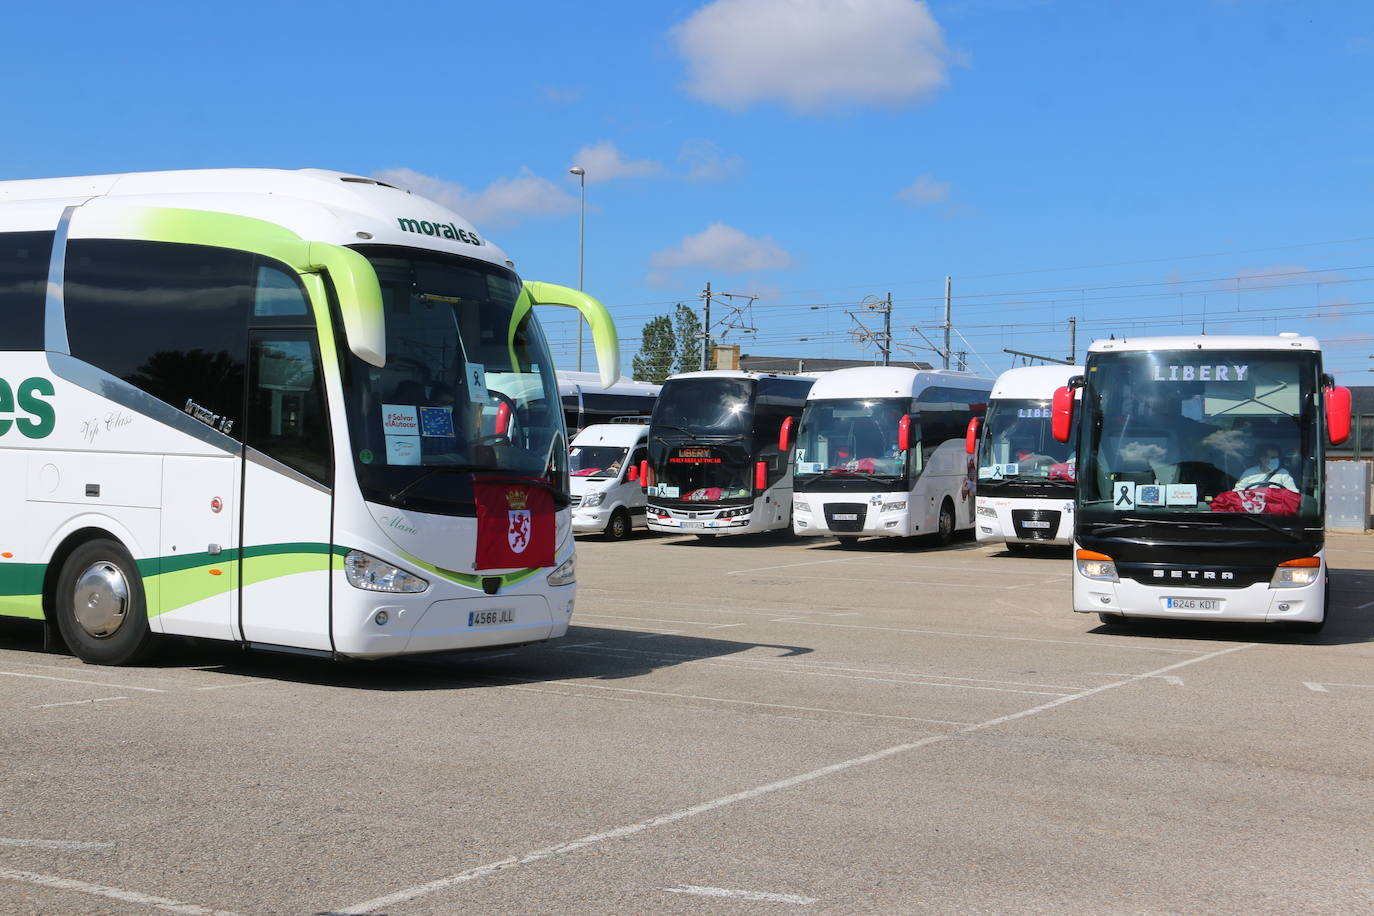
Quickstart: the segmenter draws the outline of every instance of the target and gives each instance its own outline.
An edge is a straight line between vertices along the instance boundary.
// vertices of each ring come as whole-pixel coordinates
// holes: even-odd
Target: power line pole
[[[1069,341],[1068,364],[1073,365],[1076,361],[1076,317],[1068,317],[1069,333]]]
[[[883,338],[884,342],[883,353],[883,366],[890,366],[892,344],[891,327],[892,301],[890,290],[886,295],[884,306],[884,327]]]
[[[945,286],[944,317],[944,343],[942,352],[943,368],[948,369],[950,365],[951,341],[951,330],[952,326],[951,315],[951,288],[952,278],[947,275]]]
[[[704,302],[704,314],[700,368],[704,372],[708,367],[708,352],[710,344],[710,330],[711,326],[710,311],[712,297],[711,284],[708,280],[702,295]]]

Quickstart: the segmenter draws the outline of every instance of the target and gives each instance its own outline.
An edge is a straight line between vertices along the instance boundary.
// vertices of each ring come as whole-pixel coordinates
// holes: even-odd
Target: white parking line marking
[[[1327,682],[1303,682],[1309,689],[1318,692],[1330,692],[1327,688],[1331,687],[1354,688],[1364,688],[1369,689],[1374,688],[1374,684],[1358,684]]]
[[[1024,586],[1020,584],[1014,585],[987,585],[951,582],[940,582],[922,579],[899,579],[884,577],[882,581],[884,585],[893,584],[909,584],[933,587],[950,588],[961,588],[991,590],[1014,590]],[[861,577],[792,575],[787,577],[789,581],[796,580],[828,581],[841,582],[861,582],[871,586],[874,580],[870,577]]]
[[[110,842],[75,841],[59,840],[12,838],[0,838],[0,846],[23,848],[38,848],[64,850],[87,850],[111,848],[116,844]]]
[[[742,626],[745,624],[720,624],[701,621],[690,621],[670,619],[650,618],[635,617],[622,615],[590,614],[584,614],[580,617],[594,617],[608,619],[629,620],[652,623],[662,623],[701,626],[711,629],[733,628]]]
[[[884,627],[878,626],[854,624],[828,623],[819,621],[797,619],[796,623],[800,625],[859,630],[870,630],[940,636],[956,638],[984,639],[1062,645],[1099,649],[1103,647],[1138,650],[1163,653],[1198,655],[1201,650],[1195,650],[1120,642],[1095,642],[1024,637],[953,631],[941,631],[913,628]]]
[[[723,897],[754,901],[783,903],[807,905],[818,902],[818,898],[814,898],[796,895],[730,889],[689,885],[679,887],[665,888],[666,891],[673,893],[713,897]]]
[[[244,681],[242,682],[206,686],[191,688],[195,691],[208,691],[260,686],[272,686],[271,682],[257,681]]]
[[[765,571],[794,568],[808,566],[847,562],[857,562],[868,558],[855,556],[844,557],[763,567],[731,571],[727,571],[726,575],[741,575]]]
[[[0,880],[4,880],[77,892],[155,908],[165,911],[190,916],[238,916],[236,914],[127,890],[66,878],[4,868],[0,867]]]
[[[545,680],[512,677],[499,679],[530,684],[564,685],[569,687],[628,693],[677,699],[702,701],[764,708],[823,713],[855,717],[950,725],[967,725],[963,723],[890,714],[868,713],[845,709],[808,707],[746,700],[649,690],[640,688],[616,687],[569,680]]]
[[[1364,604],[1358,605],[1355,609],[1359,610],[1366,609],[1370,607],[1374,607],[1374,601],[1371,601]]]
[[[648,819],[477,867],[363,902],[335,912],[358,916],[520,866],[568,854],[606,841],[631,836],[647,830],[704,814],[740,802],[814,781],[830,775],[878,761],[1008,722],[1032,716],[1100,693],[1132,684],[1141,679],[1170,673],[1175,670],[1254,647],[1256,643],[1233,646],[1197,657],[1180,661],[1156,670],[1059,698],[1022,711],[967,726],[951,734],[929,736],[916,741],[893,746],[875,752]]]
[[[40,709],[70,706],[122,700],[128,700],[130,697],[122,696],[115,696],[113,697],[104,697],[85,700],[80,700],[34,705],[29,708]]]
[[[38,679],[80,684],[141,691],[146,692],[168,692],[162,689],[143,687],[139,687],[126,684],[113,684],[82,679],[66,678],[44,675],[5,671],[0,671],[0,675],[23,678]]]
[[[1174,686],[1180,687],[1184,686],[1184,680],[1176,676],[1166,675],[1156,677]],[[1111,677],[1125,677],[1132,676],[1126,673],[1112,672],[1089,672],[1090,675],[1097,675]]]

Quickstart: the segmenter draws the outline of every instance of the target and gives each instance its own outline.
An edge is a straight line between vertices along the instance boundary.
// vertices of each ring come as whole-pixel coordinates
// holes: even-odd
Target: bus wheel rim
[[[90,565],[77,579],[73,595],[74,614],[76,621],[87,634],[96,638],[107,638],[119,630],[125,620],[130,601],[129,585],[122,571],[112,563],[102,561]]]

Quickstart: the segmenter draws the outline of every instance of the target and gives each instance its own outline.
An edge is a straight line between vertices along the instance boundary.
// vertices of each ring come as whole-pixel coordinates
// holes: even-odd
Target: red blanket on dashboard
[[[1282,487],[1271,486],[1237,491],[1226,491],[1216,496],[1211,502],[1211,512],[1241,512],[1253,514],[1267,514],[1290,515],[1297,514],[1301,501],[1299,494]]]

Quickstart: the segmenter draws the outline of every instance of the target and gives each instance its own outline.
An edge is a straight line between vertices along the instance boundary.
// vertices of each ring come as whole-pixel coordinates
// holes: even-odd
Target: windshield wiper
[[[1236,517],[1245,519],[1277,532],[1294,541],[1303,541],[1302,536],[1295,534],[1291,531],[1261,516],[1247,513],[1225,513],[1229,517]]]
[[[423,481],[442,471],[461,471],[468,472],[488,470],[495,470],[471,465],[453,464],[428,465],[423,472],[399,489],[389,494],[388,499],[394,504],[399,504],[411,490]],[[439,501],[458,501],[440,497],[430,497]]]

